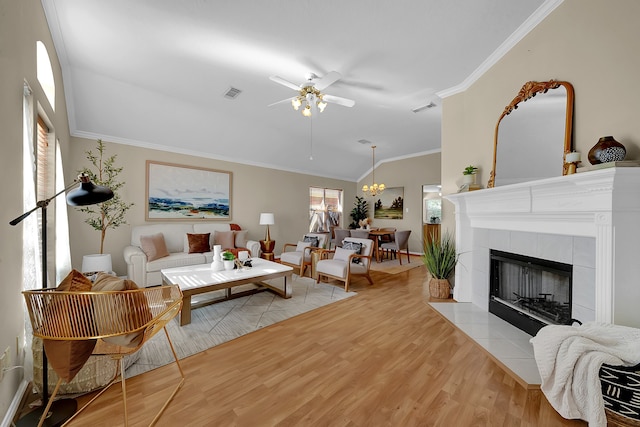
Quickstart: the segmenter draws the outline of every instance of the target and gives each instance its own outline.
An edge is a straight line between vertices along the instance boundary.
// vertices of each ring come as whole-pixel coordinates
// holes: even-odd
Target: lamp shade
[[[273,225],[275,224],[274,219],[274,214],[272,213],[261,213],[260,216],[260,225]]]
[[[72,206],[86,206],[104,202],[114,197],[114,193],[110,188],[93,184],[87,175],[83,174],[78,177],[81,183],[80,187],[67,193],[66,199],[68,204]]]
[[[82,273],[97,272],[112,272],[112,265],[111,254],[92,254],[83,256],[82,269]]]

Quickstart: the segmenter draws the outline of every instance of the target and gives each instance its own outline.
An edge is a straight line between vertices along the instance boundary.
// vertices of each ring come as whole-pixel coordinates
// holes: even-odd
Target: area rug
[[[357,295],[355,292],[345,292],[343,287],[324,283],[316,284],[314,279],[294,275],[292,283],[293,296],[289,299],[284,299],[270,292],[263,292],[232,300],[222,302],[192,310],[192,323],[181,327],[177,316],[166,326],[179,360],[270,325],[329,304]],[[137,360],[126,371],[127,378],[140,374],[172,362],[173,358],[164,333],[158,333],[139,350]],[[194,297],[194,301],[218,296],[215,292]],[[243,287],[236,287],[233,292],[241,291]]]
[[[421,258],[416,256],[411,256],[411,262],[407,264],[406,258],[404,254],[402,266],[397,259],[389,260],[385,259],[380,262],[373,261],[371,264],[370,270],[374,271],[383,272],[389,274],[396,274],[407,271],[411,269],[419,267],[423,265]]]

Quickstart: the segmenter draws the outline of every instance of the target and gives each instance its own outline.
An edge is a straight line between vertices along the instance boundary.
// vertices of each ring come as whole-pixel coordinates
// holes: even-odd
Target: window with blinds
[[[44,200],[53,195],[55,187],[55,181],[54,144],[50,142],[52,135],[51,129],[47,125],[42,117],[38,115],[37,122],[35,152],[36,178],[36,196],[38,201]],[[47,215],[47,234],[52,236],[55,231],[55,215]],[[46,248],[48,260],[55,260],[55,252],[54,247],[48,239]],[[42,231],[42,209],[38,209],[38,229]],[[42,236],[39,231],[39,246],[42,247]],[[47,272],[48,282],[51,275],[52,271]],[[55,265],[55,262],[47,264]],[[47,283],[47,287],[51,284]]]
[[[309,205],[310,213],[310,219],[309,232],[330,232],[332,228],[340,226],[342,219],[342,201],[343,191],[339,189],[333,189],[314,187],[310,187],[310,200]]]
[[[50,166],[51,164],[52,150],[50,149],[49,138],[50,133],[49,128],[44,121],[42,117],[38,116],[37,123],[37,132],[36,151],[35,155],[36,159],[36,182],[37,200],[44,200],[52,193],[53,187],[52,171]]]

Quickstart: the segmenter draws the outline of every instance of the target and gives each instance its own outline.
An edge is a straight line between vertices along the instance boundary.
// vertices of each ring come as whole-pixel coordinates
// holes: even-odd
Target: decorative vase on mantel
[[[613,138],[613,136],[605,136],[600,138],[598,142],[591,148],[588,154],[588,160],[593,165],[604,163],[620,161],[624,160],[626,154],[626,150],[624,146]]]

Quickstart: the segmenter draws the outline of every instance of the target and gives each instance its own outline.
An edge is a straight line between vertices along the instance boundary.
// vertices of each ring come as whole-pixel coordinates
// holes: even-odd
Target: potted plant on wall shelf
[[[465,167],[463,171],[463,184],[475,184],[476,178],[476,174],[479,168],[472,165],[468,165],[470,166]]]
[[[118,191],[126,184],[117,178],[122,171],[124,167],[115,167],[116,154],[106,158],[105,147],[101,139],[97,139],[97,152],[86,151],[86,157],[93,167],[86,167],[77,172],[87,174],[93,183],[110,188],[114,194],[113,198],[103,203],[77,208],[80,212],[86,213],[88,218],[84,221],[96,230],[101,232],[100,237],[100,249],[99,254],[87,255],[83,256],[83,272],[106,271],[111,271],[111,254],[104,254],[104,241],[108,229],[115,229],[126,223],[125,217],[127,212],[134,204],[123,201]],[[98,270],[96,266],[102,266]]]
[[[452,292],[452,286],[448,279],[453,273],[459,257],[456,251],[455,242],[453,237],[449,232],[445,232],[439,240],[436,235],[432,235],[430,239],[425,239],[422,259],[429,272],[432,277],[428,281],[429,295],[433,298],[444,299],[448,299]]]

